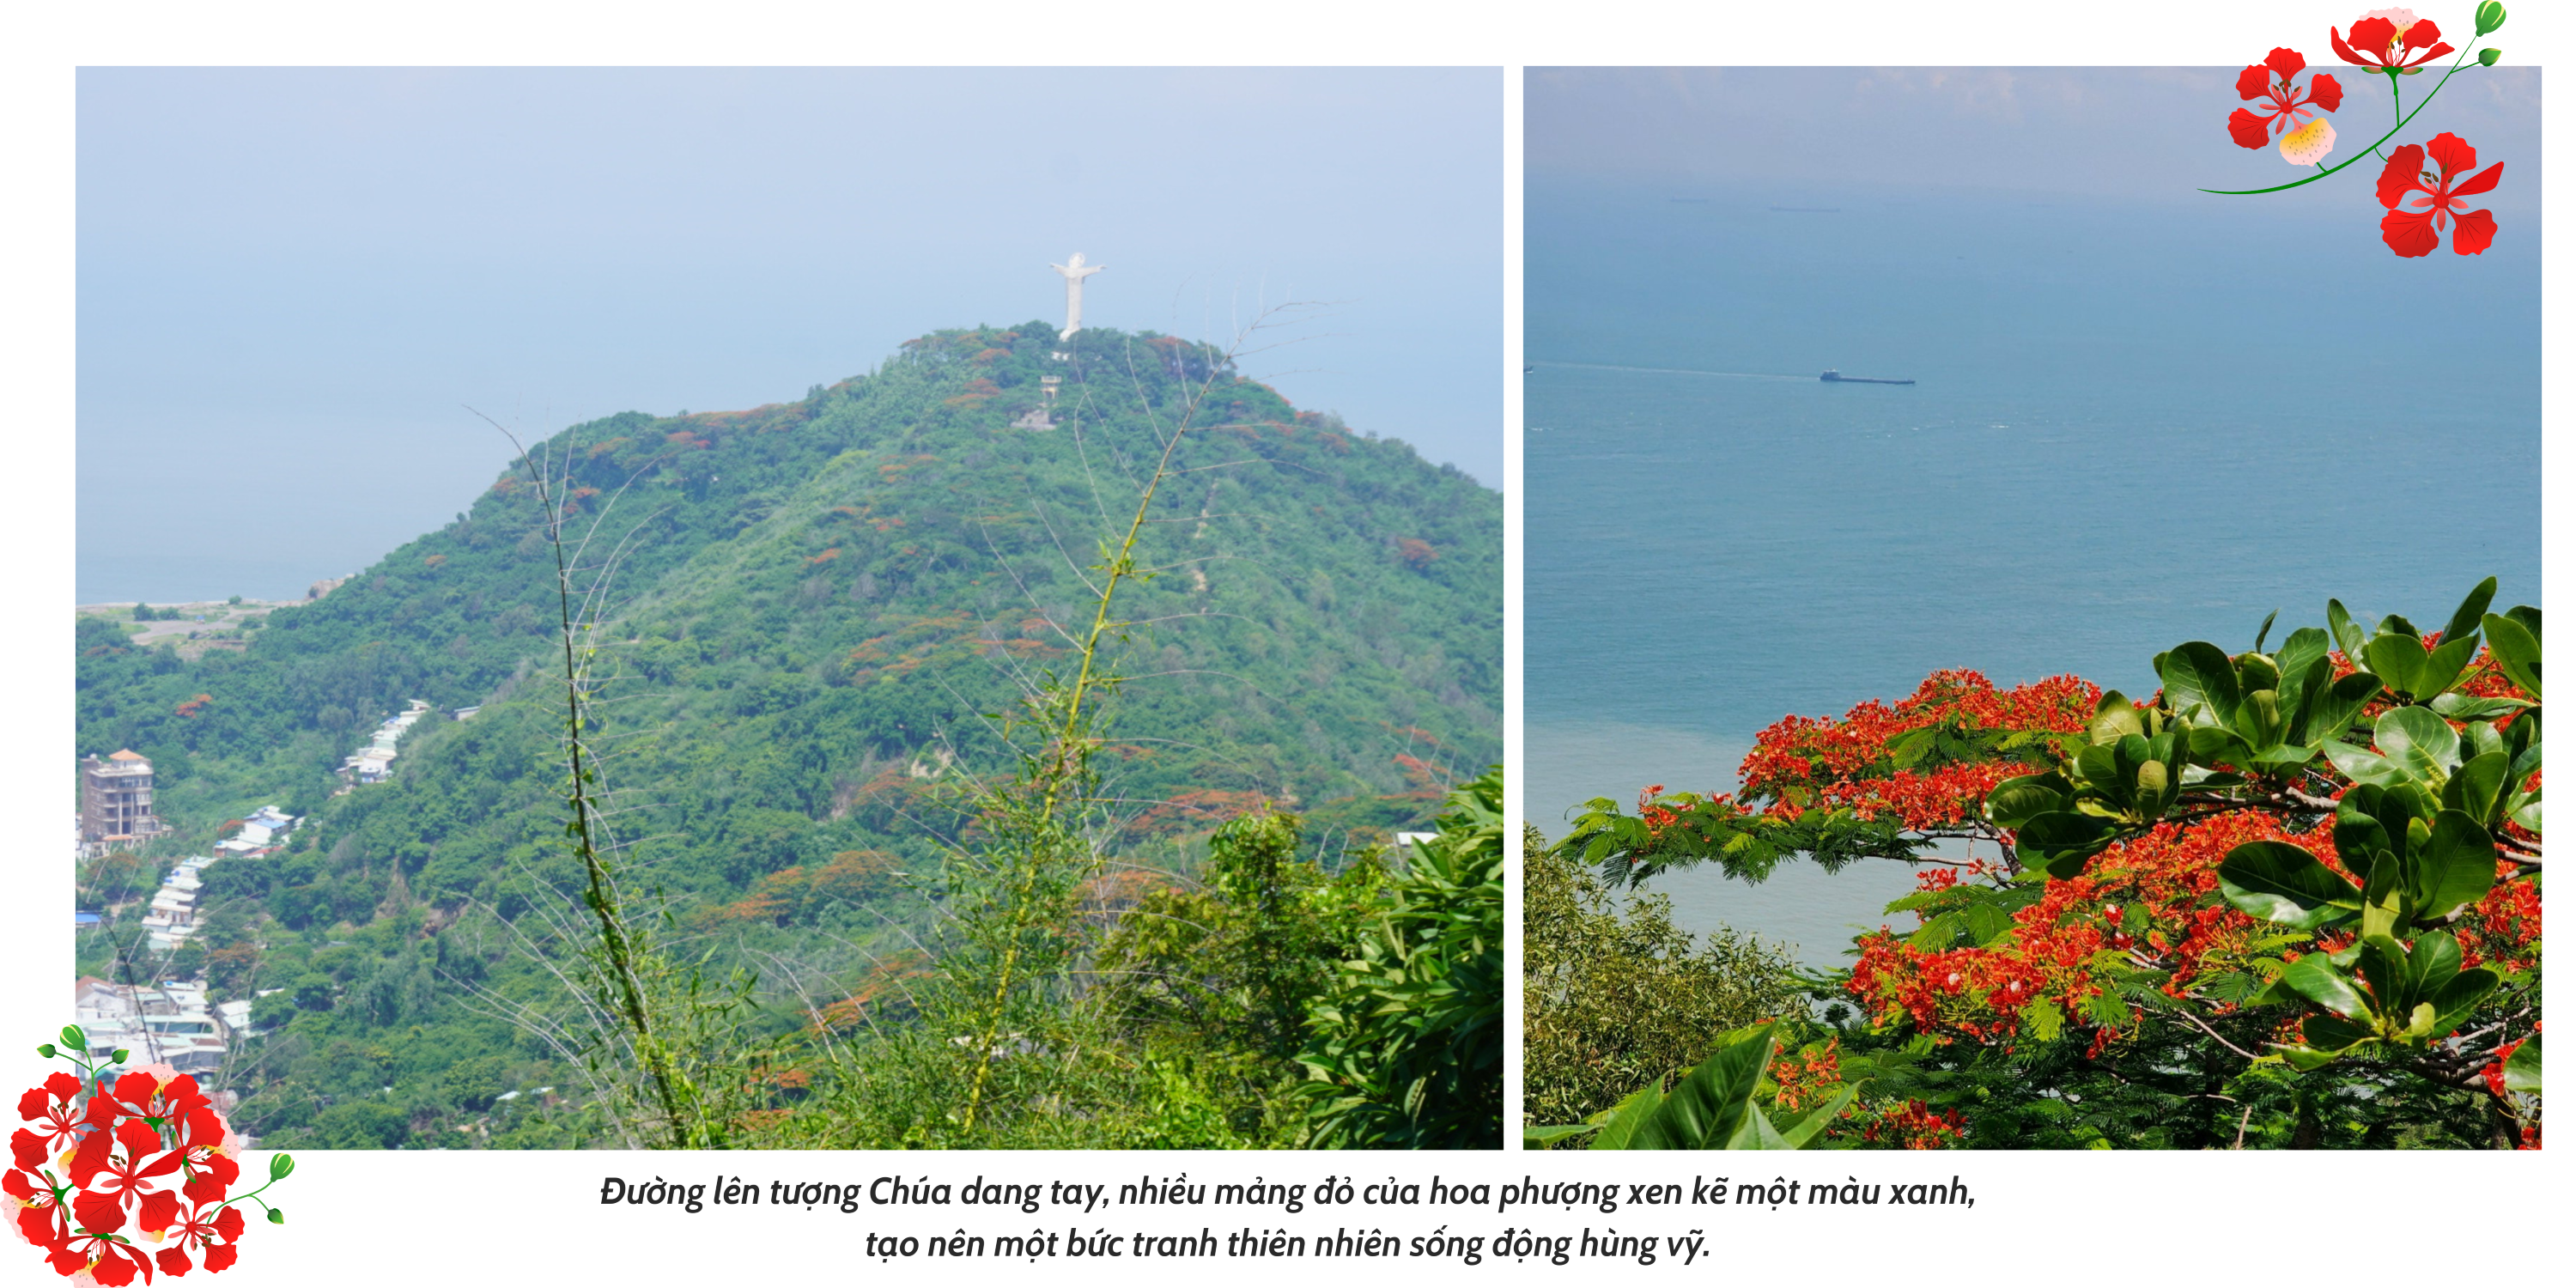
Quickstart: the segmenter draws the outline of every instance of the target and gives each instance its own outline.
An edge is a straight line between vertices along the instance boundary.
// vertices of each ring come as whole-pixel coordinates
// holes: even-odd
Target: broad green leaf
[[[2507,1091],[2534,1094],[2541,1094],[2542,1052],[2542,1035],[2535,1033],[2523,1042],[2505,1062],[2504,1082]]]
[[[2416,698],[2420,701],[2440,695],[2453,686],[2477,655],[2478,641],[2474,634],[2454,640],[2448,638],[2431,651],[2417,678]]]
[[[2181,645],[2164,655],[2162,669],[2167,704],[2176,712],[2189,716],[2197,709],[2205,710],[2210,723],[2231,723],[2241,699],[2235,669],[2224,650],[2205,642],[2195,641]]]
[[[2264,688],[2249,691],[2240,705],[2235,724],[2249,747],[2271,747],[2279,744],[2287,731],[2289,713],[2282,709],[2282,696],[2277,689]]]
[[[2096,744],[2083,747],[2074,757],[2072,768],[2085,786],[2113,797],[2121,806],[2126,807],[2126,779],[2121,770],[2115,744]]]
[[[2323,955],[2312,953],[2301,957],[2285,969],[2279,982],[2281,986],[2336,1014],[2349,1018],[2360,1018],[2370,1014],[2369,1001],[2357,987]]]
[[[2421,996],[2436,994],[2461,972],[2464,960],[2456,938],[2447,933],[2432,933],[2418,937],[2408,953],[2415,991]]]
[[[2302,1022],[2302,1035],[2310,1046],[2329,1052],[2339,1052],[2371,1037],[2373,1033],[2367,1028],[2330,1014],[2311,1014]]]
[[[2370,672],[2360,671],[2337,679],[2325,680],[2326,668],[2320,667],[2310,675],[2320,678],[2316,697],[2304,699],[2293,730],[2293,737],[2304,744],[2313,745],[2330,739],[2341,740],[2348,736],[2358,715],[2383,686],[2381,680]]]
[[[2306,850],[2286,842],[2260,841],[2237,846],[2222,860],[2218,870],[2222,895],[2233,907],[2255,917],[2303,929],[2313,929],[2350,917],[2360,906],[2360,891]]]
[[[1641,1127],[1653,1116],[1664,1098],[1658,1082],[1651,1082],[1624,1099],[1611,1110],[1599,1127],[1599,1131],[1588,1148],[1598,1150],[1626,1149]]]
[[[2430,1037],[2434,1032],[2439,1013],[2431,1002],[2419,1002],[2412,1008],[2398,1036],[2401,1040],[2415,1041]]]
[[[1718,1050],[1689,1074],[1667,1097],[1624,1146],[1633,1149],[1716,1149],[1733,1136],[1751,1106],[1750,1100],[1772,1056],[1772,1025],[1764,1024]]]
[[[2096,712],[2088,724],[2088,741],[2097,744],[2107,744],[2127,735],[2144,733],[2144,725],[2133,703],[2116,689],[2105,693],[2098,703]]]
[[[2418,918],[2436,921],[2485,896],[2495,885],[2497,854],[2491,835],[2465,813],[2446,809],[2436,815],[2427,838],[2413,855],[2416,883],[2413,893]]]
[[[1741,1121],[1722,1147],[1731,1150],[1792,1150],[1797,1147],[1787,1141],[1758,1106],[1747,1104]]]
[[[1988,793],[1984,803],[1987,817],[1998,826],[2010,829],[2020,828],[2037,814],[2064,809],[2071,787],[2060,774],[2051,773],[2025,776],[2005,780]]]
[[[2490,576],[2478,584],[2463,601],[2444,628],[2442,639],[2446,643],[2474,635],[2480,629],[2482,620],[2497,588],[2497,578]]]
[[[2489,615],[2483,623],[2489,648],[2508,678],[2535,700],[2541,698],[2541,668],[2542,654],[2538,631],[2516,617]]]
[[[2383,851],[2374,858],[2363,889],[2363,905],[2360,932],[2361,940],[2344,950],[2357,964],[2371,937],[2392,937],[2409,922],[2410,916],[2404,905],[2406,899],[2405,874],[2410,865]]]
[[[2380,934],[2365,934],[2360,942],[2358,973],[2368,985],[2375,1010],[2383,1022],[2406,1016],[2421,998],[2411,960],[2403,945],[2392,937]]]
[[[2376,722],[2375,741],[2382,756],[2403,766],[2409,777],[2430,787],[2440,783],[2460,762],[2459,736],[2444,719],[2430,711],[2413,707],[2402,707],[2383,713]]]
[[[2316,759],[2319,753],[2315,745],[2304,743],[2286,743],[2281,746],[2269,748],[2255,754],[2249,768],[2276,774],[2298,767]],[[2222,784],[2231,786],[2240,785],[2241,781]]]
[[[2357,666],[2365,664],[2363,656],[2366,637],[2360,627],[2355,623],[2339,600],[2330,599],[2327,608],[2329,627],[2337,647],[2344,653],[2348,661]]]
[[[2274,659],[2258,651],[2235,656],[2232,660],[2240,698],[2250,698],[2254,693],[2265,690],[2276,690],[2281,686],[2283,677],[2282,669]]]
[[[2187,743],[2191,759],[2200,763],[2223,763],[2242,766],[2253,762],[2259,755],[2254,744],[2240,731],[2215,725],[2193,724],[2187,730]],[[2240,721],[2253,705],[2249,702],[2240,712]]]
[[[2380,857],[2392,852],[2394,845],[2380,820],[2364,813],[2339,811],[2332,826],[2337,856],[2345,870],[2354,874],[2367,884]]]
[[[2331,1064],[2339,1052],[2319,1050],[2305,1045],[2286,1045],[2278,1048],[2285,1061],[2293,1068],[2301,1072],[2310,1072]]]
[[[2542,614],[2539,608],[2527,605],[2519,605],[2501,614],[2506,618],[2520,624],[2534,640],[2542,639]]]
[[[2428,654],[2418,637],[2410,634],[2382,633],[2373,636],[2364,647],[2367,669],[2381,677],[2392,692],[2413,696],[2421,695],[2420,685]]]
[[[2445,1036],[2469,1021],[2474,1011],[2502,982],[2494,971],[2481,967],[2462,971],[2433,993],[2429,1000],[2434,1014],[2424,1036],[2437,1039]]]
[[[2068,810],[2037,815],[2016,832],[2016,844],[2025,854],[2042,857],[2052,876],[2063,878],[2079,874],[2084,863],[2114,831],[2113,825],[2106,820]]]
[[[2277,620],[2279,610],[2275,609],[2267,615],[2260,627],[2254,646],[2255,653],[2260,652],[2271,628]]]
[[[2484,826],[2498,819],[2505,799],[2510,757],[2501,750],[2482,752],[2463,763],[2444,788],[2443,799],[2446,805]]]
[[[2538,730],[2539,720],[2537,715],[2513,722],[2505,749],[2514,755],[2512,770],[2508,776],[2517,786],[2541,770],[2544,758],[2543,746],[2539,740]]]
[[[2300,684],[2305,674],[2324,661],[2331,647],[2326,634],[2315,627],[2303,627],[2289,634],[2275,657],[2282,673],[2285,689]]]
[[[1542,1148],[1556,1141],[1600,1131],[1600,1124],[1526,1126],[1523,1131],[1524,1146],[1531,1149]]]
[[[2490,721],[2520,710],[2526,710],[2535,705],[2526,700],[2509,697],[2473,697],[2458,691],[2445,694],[2428,704],[2433,711],[2448,720],[2462,722],[2481,722]]]
[[[2395,761],[2334,739],[2326,739],[2321,742],[2322,751],[2336,770],[2356,783],[2386,786],[2395,786],[2409,781],[2406,770]]]

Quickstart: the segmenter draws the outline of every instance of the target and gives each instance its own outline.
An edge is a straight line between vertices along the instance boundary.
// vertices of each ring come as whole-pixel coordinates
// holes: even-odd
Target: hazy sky
[[[2213,212],[2229,201],[2267,203],[2267,216],[2295,207],[2340,217],[2357,196],[2367,225],[2380,213],[2370,192],[2381,164],[2373,160],[2289,194],[2252,198],[2207,197],[2194,188],[2260,188],[2301,177],[2275,151],[2239,149],[2226,134],[2238,67],[2218,68],[1725,68],[1530,69],[1526,76],[1525,137],[1530,178],[1625,180],[1655,178],[1708,188],[1752,189],[1777,197],[1861,187],[2114,198]],[[2446,129],[2478,147],[2482,164],[2506,160],[2505,183],[2479,203],[2506,222],[2539,209],[2539,70],[2508,65],[2461,72],[2395,141],[2419,143]],[[2346,88],[2329,166],[2354,155],[2396,123],[2385,82],[2335,60],[2321,30],[2300,52]],[[2410,109],[2439,76],[2426,73],[2402,81]]]
[[[1302,407],[1328,410],[1496,485],[1501,479],[1502,83],[1498,70],[84,70],[78,78],[79,594],[83,601],[299,593],[309,580],[358,568],[463,508],[510,454],[466,403],[539,433],[618,411],[725,410],[784,400],[875,365],[905,339],[938,327],[1061,318],[1063,281],[1047,267],[1078,249],[1108,270],[1086,283],[1086,322],[1225,340],[1265,302],[1331,301],[1298,344],[1244,361]]]

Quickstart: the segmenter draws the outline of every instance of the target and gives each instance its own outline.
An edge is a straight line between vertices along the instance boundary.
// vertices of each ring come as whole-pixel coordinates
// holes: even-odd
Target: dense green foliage
[[[880,370],[769,408],[662,418],[631,413],[571,428],[532,450],[564,482],[582,567],[604,573],[593,633],[606,686],[589,720],[620,835],[625,887],[703,982],[749,967],[762,987],[723,1022],[769,1044],[858,1019],[895,1049],[939,918],[940,874],[969,818],[952,787],[1011,763],[986,713],[1010,710],[1067,657],[1096,597],[1085,579],[1107,516],[1128,505],[1182,400],[1201,383],[1212,389],[1155,500],[1122,617],[1139,622],[1107,661],[1128,678],[1098,733],[1106,852],[1126,866],[1186,876],[1206,860],[1208,830],[1272,803],[1300,809],[1314,860],[1337,870],[1436,809],[1444,780],[1499,753],[1500,498],[1455,472],[1289,404],[1202,345],[1088,329],[1066,344],[1033,325],[926,335]],[[311,817],[282,855],[209,868],[202,952],[219,995],[252,996],[270,1036],[236,1053],[248,1129],[317,1145],[557,1144],[597,1126],[532,1103],[583,1101],[578,1048],[556,1007],[583,926],[563,914],[581,868],[561,844],[562,719],[551,552],[533,490],[514,472],[446,527],[405,546],[317,602],[277,609],[241,648],[189,661],[94,618],[79,629],[79,750],[134,749],[153,760],[172,837],[146,855],[204,850],[222,822],[268,802]],[[390,782],[341,794],[332,770],[410,698],[441,709],[410,730]],[[89,884],[112,918],[82,941],[85,967],[130,938],[153,872],[130,864]],[[1255,984],[1273,1050],[1298,987],[1282,967]],[[1014,429],[1058,375],[1052,430]]]
[[[1807,1009],[1785,951],[1722,927],[1701,939],[1672,925],[1669,896],[1647,892],[1621,899],[1568,851],[1550,847],[1531,829],[1523,843],[1523,976],[1524,1112],[1527,1122],[1567,1125],[1613,1108],[1637,1090],[1702,1062],[1722,1033]]]
[[[1390,885],[1390,903],[1311,1009],[1308,1041],[1297,1057],[1312,1076],[1299,1087],[1316,1128],[1309,1144],[1329,1148],[1500,1148],[1502,1136],[1503,869],[1506,859],[1499,770],[1477,780],[1452,797],[1436,838],[1416,846],[1413,866]]]

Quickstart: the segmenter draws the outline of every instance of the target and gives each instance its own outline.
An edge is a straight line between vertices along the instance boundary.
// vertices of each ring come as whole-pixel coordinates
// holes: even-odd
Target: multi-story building
[[[129,750],[120,750],[104,759],[91,755],[82,762],[82,794],[81,837],[84,844],[120,844],[148,839],[167,830],[153,810],[154,775],[150,761]]]

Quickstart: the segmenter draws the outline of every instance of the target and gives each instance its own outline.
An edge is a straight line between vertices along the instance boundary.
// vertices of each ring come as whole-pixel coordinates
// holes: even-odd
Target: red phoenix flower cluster
[[[15,1228],[61,1276],[81,1276],[111,1288],[163,1274],[183,1275],[198,1267],[217,1273],[233,1265],[245,1223],[239,1204],[251,1194],[233,1195],[241,1144],[190,1077],[156,1065],[115,1076],[57,1072],[18,1099],[21,1127],[11,1135],[11,1165],[0,1185],[12,1201]],[[292,1164],[279,1155],[270,1178],[281,1179]],[[142,1243],[162,1245],[149,1253]]]
[[[2221,816],[2185,826],[2166,824],[2106,850],[2080,876],[2049,882],[2042,898],[2013,914],[2014,934],[1989,946],[1926,951],[1888,929],[1862,939],[1849,989],[1880,1022],[1907,1020],[1919,1031],[1994,1043],[2022,1030],[2035,1007],[2045,1002],[2070,1022],[2090,1013],[2089,1001],[2108,990],[2097,956],[2108,950],[2164,971],[2163,992],[2183,998],[2194,980],[2215,966],[2241,964],[2259,923],[2217,899],[2217,866],[2229,851],[2249,841],[2274,840],[2300,845],[2332,863],[2331,824],[2298,835],[2286,832],[2268,815],[2247,812]],[[2118,1039],[2120,1024],[2096,1024],[2095,1051]],[[1927,892],[1956,883],[1925,881]]]
[[[1781,1053],[1766,1071],[1777,1087],[1773,1103],[1782,1111],[1798,1111],[1829,1099],[1840,1092],[1843,1084],[1839,1055],[1839,1039],[1834,1039],[1814,1051]]]
[[[1875,700],[1852,707],[1840,721],[1790,716],[1763,730],[1740,769],[1745,798],[1769,798],[1771,811],[1793,815],[1818,806],[1845,806],[1866,817],[1892,813],[1916,829],[1953,826],[1972,818],[1978,803],[2001,781],[2030,771],[2033,763],[2011,755],[1949,761],[1928,754],[1908,768],[1896,768],[1895,743],[1910,736],[1966,741],[2017,734],[2071,734],[2083,731],[2102,695],[2097,686],[2067,675],[1999,691],[1983,674],[1965,669],[1933,672],[1911,696],[1892,706]]]
[[[1953,1110],[1935,1110],[1918,1100],[1908,1100],[1881,1115],[1864,1129],[1863,1139],[1873,1142],[1884,1142],[1909,1150],[1926,1150],[1943,1148],[1963,1135],[1966,1127],[1964,1116]]]

